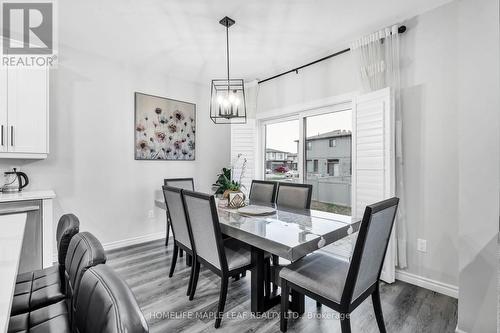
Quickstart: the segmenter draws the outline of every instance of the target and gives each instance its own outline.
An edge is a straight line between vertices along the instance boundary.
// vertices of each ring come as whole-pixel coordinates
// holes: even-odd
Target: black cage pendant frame
[[[210,117],[215,124],[246,124],[246,105],[244,83],[244,79],[230,79],[229,72],[229,47],[228,30],[235,22],[234,20],[226,16],[218,22],[226,28],[226,45],[227,67],[227,79],[215,79],[211,81],[210,115]]]

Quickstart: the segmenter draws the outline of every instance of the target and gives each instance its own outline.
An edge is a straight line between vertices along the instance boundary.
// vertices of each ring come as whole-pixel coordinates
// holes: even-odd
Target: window
[[[313,194],[311,208],[346,215],[351,215],[351,150],[352,110],[325,113],[304,118],[304,125],[305,129],[304,138],[308,144],[314,142],[314,149],[308,149],[304,152],[306,161],[313,161],[311,167],[307,162],[304,182],[313,185]]]
[[[287,158],[292,155],[297,156],[298,152],[299,136],[299,120],[293,120],[270,123],[265,125],[265,147],[266,151],[265,156],[265,175],[264,179],[276,181],[297,182],[301,182],[298,170],[298,163]]]
[[[329,176],[333,176],[335,177],[340,176],[340,170],[339,161],[337,160],[328,160],[327,165],[327,172]]]
[[[279,120],[264,122],[262,128],[265,152],[260,156],[265,157],[264,165],[265,173],[264,179],[269,180],[313,184],[313,190],[311,208],[346,215],[351,215],[351,160],[352,112],[349,108],[338,111],[330,107],[305,112],[283,121]],[[273,156],[267,154],[272,152]]]

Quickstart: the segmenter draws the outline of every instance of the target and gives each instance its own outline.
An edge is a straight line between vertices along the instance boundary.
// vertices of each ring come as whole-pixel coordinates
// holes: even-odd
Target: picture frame
[[[196,154],[196,104],[164,97],[137,92],[134,92],[134,160],[141,160],[180,161],[194,161]]]

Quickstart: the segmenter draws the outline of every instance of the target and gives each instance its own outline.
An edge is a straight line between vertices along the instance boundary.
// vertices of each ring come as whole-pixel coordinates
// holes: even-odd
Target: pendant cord
[[[227,76],[228,94],[229,94],[230,89],[230,85],[229,78],[230,80],[229,67],[229,45],[228,36],[228,32],[229,26],[228,28],[228,24],[226,21],[226,48],[227,66]]]

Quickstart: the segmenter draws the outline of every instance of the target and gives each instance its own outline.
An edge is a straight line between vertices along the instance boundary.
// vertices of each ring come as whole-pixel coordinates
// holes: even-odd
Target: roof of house
[[[270,152],[281,153],[292,154],[289,152],[283,151],[271,148],[266,148],[266,152]]]
[[[352,136],[352,132],[347,130],[336,130],[332,131],[316,135],[307,137],[306,140],[314,140],[332,138],[339,137],[343,137]]]

